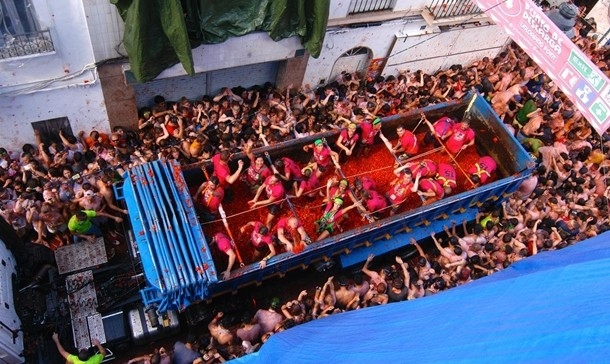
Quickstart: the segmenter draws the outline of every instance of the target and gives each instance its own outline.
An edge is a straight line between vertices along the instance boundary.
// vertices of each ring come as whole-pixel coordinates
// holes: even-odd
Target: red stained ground
[[[227,215],[227,221],[241,258],[246,265],[252,263],[254,250],[253,246],[250,242],[250,228],[244,234],[240,233],[240,227],[251,221],[257,220],[265,223],[268,211],[266,206],[252,210],[248,208],[247,201],[253,197],[245,183],[239,181],[233,187],[234,197],[232,201],[222,203]],[[358,176],[366,175],[370,176],[376,181],[378,191],[383,194],[389,190],[391,181],[395,178],[393,172],[395,160],[384,144],[380,143],[373,147],[367,157],[350,157],[341,166],[344,174],[351,183]],[[480,157],[474,147],[469,148],[457,156],[455,164],[445,150],[434,151],[433,145],[422,148],[419,155],[410,160],[431,159],[437,163],[442,162],[454,164],[457,174],[457,186],[454,195],[473,188],[466,177],[465,172],[468,168],[476,163]],[[315,221],[322,216],[324,205],[323,197],[317,194],[315,198],[302,197],[291,199],[297,214],[303,223],[308,234],[314,242],[317,237]],[[342,230],[347,231],[355,227],[361,226],[367,223],[359,214],[357,210],[353,209],[348,214],[348,218],[341,223]],[[221,220],[202,225],[205,235],[211,236],[218,232],[228,233]],[[226,268],[227,257],[214,247],[212,249],[214,260],[219,270]],[[420,199],[415,193],[402,206],[400,212],[404,212],[422,205]],[[282,203],[279,217],[293,215],[286,202]],[[321,184],[325,191],[326,181],[336,175],[330,170],[322,177]],[[423,133],[419,133],[418,138],[421,142],[423,138]],[[283,251],[277,245],[278,254]],[[382,216],[388,216],[388,210]],[[275,227],[276,219],[271,224]],[[239,264],[237,260],[235,267]]]

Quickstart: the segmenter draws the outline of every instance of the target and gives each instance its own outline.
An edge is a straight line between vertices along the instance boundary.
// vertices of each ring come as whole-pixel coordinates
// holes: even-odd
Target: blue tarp
[[[236,360],[243,363],[363,363],[412,362],[421,363],[524,362],[531,363],[542,362],[583,363],[608,362],[610,353],[610,232],[559,251],[545,252],[514,264],[506,270],[463,286],[429,297],[335,315],[299,326],[271,337],[259,352]]]

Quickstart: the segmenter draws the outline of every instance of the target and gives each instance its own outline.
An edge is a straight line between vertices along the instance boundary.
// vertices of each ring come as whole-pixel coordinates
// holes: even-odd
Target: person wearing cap
[[[351,156],[358,141],[360,137],[358,133],[356,133],[357,125],[354,123],[349,123],[347,128],[344,128],[341,132],[335,144],[340,151],[340,152],[344,152],[346,156]]]
[[[209,181],[204,181],[199,187],[194,196],[197,203],[196,208],[198,211],[200,218],[205,221],[211,221],[216,219],[219,208],[224,198],[224,189],[219,186],[219,179],[215,176],[211,176]]]
[[[322,217],[315,222],[317,229],[318,236],[317,241],[323,240],[332,234],[340,221],[344,218],[347,212],[357,206],[355,203],[347,207],[342,208],[344,200],[336,196],[332,201],[332,207],[328,208],[328,204]]]
[[[67,363],[76,364],[86,363],[89,364],[100,364],[106,355],[106,351],[97,338],[93,338],[91,342],[97,349],[100,352],[94,355],[90,355],[89,350],[84,348],[80,348],[78,355],[71,354],[65,350],[62,344],[60,343],[58,334],[53,332],[52,338],[61,356],[65,359]]]
[[[390,215],[394,215],[398,210],[403,202],[409,197],[411,193],[415,193],[418,189],[418,186],[421,175],[417,174],[414,182],[411,171],[406,165],[398,167],[394,170],[394,174],[398,177],[391,183],[391,189],[385,194],[392,206],[390,211]]]
[[[231,270],[235,262],[236,257],[236,253],[233,249],[233,245],[230,238],[222,232],[217,232],[213,237],[210,244],[216,244],[219,250],[228,256],[228,262],[226,270],[222,272],[222,279],[226,280],[229,279]]]
[[[285,190],[278,175],[270,175],[258,189],[253,199],[248,201],[248,205],[253,209],[257,207],[267,205],[269,210],[265,226],[270,227],[271,222],[275,216],[279,213],[280,206],[279,201],[285,198]],[[264,189],[267,196],[267,199],[259,201],[261,195]]]
[[[576,34],[574,28],[576,21],[577,16],[579,12],[578,7],[570,1],[562,2],[556,9],[551,10],[546,13],[547,17],[569,38],[574,38]]]
[[[281,314],[277,312],[281,306],[280,299],[277,297],[272,297],[269,309],[264,310],[260,308],[255,314],[253,320],[254,322],[259,324],[261,328],[261,332],[263,334],[272,332],[278,324],[282,322],[283,318]]]
[[[299,198],[304,194],[311,198],[315,197],[316,192],[315,190],[320,186],[320,182],[318,178],[317,173],[314,172],[315,164],[305,167],[302,171],[302,176],[303,178],[300,182],[298,189],[295,187],[295,197]]]
[[[486,184],[491,177],[492,173],[494,173],[497,167],[497,163],[492,157],[488,156],[483,156],[471,167],[467,171],[470,176],[471,181],[475,184],[476,188],[480,184]]]
[[[240,228],[240,232],[244,233],[248,227],[252,227],[251,237],[251,241],[255,249],[253,256],[253,260],[257,260],[261,255],[266,254],[258,264],[261,269],[266,267],[267,261],[277,254],[273,242],[273,236],[268,228],[261,221],[251,221]]]
[[[374,142],[376,135],[380,134],[381,126],[381,119],[377,117],[374,119],[367,118],[360,124],[361,132],[362,155],[366,156],[370,153],[370,149]]]
[[[311,163],[316,163],[316,173],[319,178],[324,172],[326,172],[331,164],[335,164],[338,165],[338,154],[325,145],[322,139],[315,139],[313,146],[313,157]],[[306,145],[302,148],[307,152],[311,146]]]

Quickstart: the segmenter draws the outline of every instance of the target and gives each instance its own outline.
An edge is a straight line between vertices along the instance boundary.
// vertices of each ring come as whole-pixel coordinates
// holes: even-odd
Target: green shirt
[[[68,229],[73,233],[83,234],[87,232],[91,228],[92,224],[90,219],[97,216],[96,211],[92,210],[82,210],[87,215],[87,219],[83,221],[79,221],[75,214],[70,219],[68,223]]]
[[[104,357],[102,354],[98,353],[90,357],[87,361],[80,361],[76,355],[69,354],[67,360],[68,363],[75,364],[100,364],[102,361]]]
[[[537,109],[537,105],[534,101],[530,99],[530,100],[526,101],[522,108],[518,111],[515,117],[515,118],[520,125],[525,125],[528,121],[529,120],[527,116],[529,114]]]
[[[521,143],[522,145],[529,144],[531,148],[533,154],[537,157],[539,156],[539,148],[544,146],[544,142],[541,140],[537,138],[525,138]]]

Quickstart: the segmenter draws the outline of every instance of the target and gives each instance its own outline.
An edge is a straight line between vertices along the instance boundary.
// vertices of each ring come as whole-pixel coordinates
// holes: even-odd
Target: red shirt
[[[201,194],[201,199],[200,201],[202,205],[206,207],[212,212],[216,212],[221,204],[224,197],[224,191],[222,187],[218,186],[214,189],[209,188],[209,184],[207,182],[205,187]]]
[[[288,224],[288,222],[289,218],[283,217],[278,222],[276,226],[276,231],[282,229],[283,231],[284,236],[289,240],[293,240],[294,239],[294,235],[298,235],[298,228],[303,227],[303,225],[301,221],[297,219],[297,227],[296,229],[292,229]]]
[[[463,130],[460,123],[453,126],[452,130],[453,132],[447,140],[445,145],[447,149],[450,153],[455,154],[459,152],[464,145],[470,143],[475,137],[475,132],[470,128]]]
[[[487,182],[491,176],[491,174],[497,169],[497,165],[494,159],[488,156],[485,156],[480,158],[478,162],[467,171],[471,175],[477,175],[480,179],[480,183],[483,184]]]
[[[437,172],[437,166],[435,162],[429,159],[425,159],[408,168],[412,171],[412,175],[415,176],[420,172],[421,177],[429,177],[434,176]]]
[[[214,170],[214,175],[219,178],[219,183],[221,187],[227,187],[229,184],[226,179],[231,175],[229,166],[225,163],[220,160],[220,154],[217,154],[212,157],[213,166]]]
[[[392,187],[388,193],[388,196],[392,204],[396,205],[401,203],[405,201],[410,194],[413,186],[413,181],[406,182],[406,175],[403,175],[398,181],[394,183]]]
[[[439,163],[438,168],[436,179],[443,187],[448,186],[453,189],[457,186],[456,181],[457,175],[456,177],[456,172],[455,168],[451,165],[446,163]]]
[[[419,153],[419,144],[416,136],[411,132],[407,130],[404,130],[404,134],[400,138],[400,142],[401,146],[405,153],[411,155],[415,155]]]
[[[370,177],[366,176],[362,176],[364,177],[361,177],[361,181],[363,189],[370,191],[371,190],[376,190],[377,188],[375,180],[374,180]]]
[[[258,221],[254,223],[254,227],[252,232],[251,235],[251,240],[254,246],[258,248],[263,247],[263,246],[272,244],[273,242],[271,234],[263,235],[258,232],[260,228],[260,227],[264,226],[264,224]]]
[[[441,199],[444,195],[444,191],[442,186],[436,180],[429,178],[424,178],[426,179],[421,179],[419,185],[419,189],[424,192],[434,192],[436,197]]]

